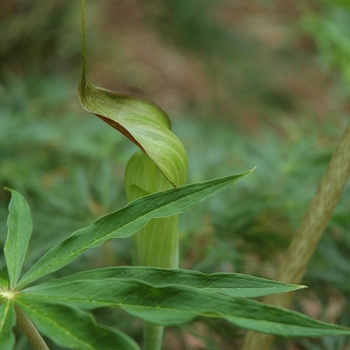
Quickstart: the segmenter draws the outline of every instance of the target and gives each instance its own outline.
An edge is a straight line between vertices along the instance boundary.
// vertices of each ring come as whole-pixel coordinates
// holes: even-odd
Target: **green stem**
[[[152,323],[146,322],[144,324],[144,337],[143,350],[160,350],[161,348],[162,341],[163,337],[164,327]]]
[[[174,216],[166,219],[155,219],[150,222],[139,232],[133,236],[133,247],[134,265],[143,266],[151,266],[167,268],[178,268],[178,217]],[[143,350],[160,350],[161,348],[164,330],[164,327],[152,323],[144,322],[144,337]]]
[[[17,324],[26,336],[30,343],[33,347],[34,350],[49,350],[49,349],[45,342],[36,328],[28,317],[19,306],[15,306],[15,308],[17,319]]]
[[[133,236],[133,251],[134,265],[139,266],[150,266],[166,268],[178,268],[178,217],[176,216],[164,219],[155,219],[148,223],[143,229]]]
[[[133,236],[133,263],[137,266],[151,266],[165,268],[178,268],[178,217],[174,216],[162,219],[153,219],[142,228],[138,233]],[[130,201],[145,195],[173,187],[148,156],[140,151],[133,155],[128,164],[125,177],[125,185],[128,198]],[[164,327],[150,323],[145,322],[144,327],[144,350],[157,350],[161,349]]]

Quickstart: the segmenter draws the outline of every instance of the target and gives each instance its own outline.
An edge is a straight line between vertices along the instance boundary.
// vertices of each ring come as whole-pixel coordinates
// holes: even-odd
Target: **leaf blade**
[[[178,269],[167,269],[145,266],[124,266],[122,267],[113,267],[101,268],[80,272],[67,277],[58,278],[48,282],[40,284],[38,288],[44,288],[48,286],[52,288],[74,281],[89,281],[93,284],[102,280],[108,279],[129,280],[134,280],[143,282],[152,285],[153,287],[174,286],[178,286],[190,288],[197,290],[204,290],[208,292],[225,294],[234,297],[250,298],[263,296],[271,294],[288,292],[303,288],[304,286],[293,285],[252,276],[235,273],[221,273],[205,274],[197,271]]]
[[[129,350],[140,350],[137,344],[129,337],[125,334],[115,329],[97,324],[91,315],[73,307],[58,305],[47,304],[40,302],[30,302],[32,303],[18,302],[21,309],[28,314],[41,333],[49,337],[57,344],[63,347],[91,350],[110,350],[114,349]]]
[[[8,228],[8,233],[4,250],[10,284],[10,287],[13,288],[17,282],[20,275],[27,250],[33,226],[29,207],[23,196],[15,190],[9,189],[11,193],[11,200],[9,204],[9,213],[7,222]]]
[[[39,260],[22,278],[18,284],[18,288],[21,288],[27,284],[49,273],[53,272],[66,265],[86,250],[100,245],[107,240],[114,238],[125,238],[137,233],[150,219],[167,217],[185,212],[201,201],[229,187],[252,172],[252,170],[245,173],[178,187],[146,196],[131,202],[125,207],[117,211],[100,218],[91,225],[75,232],[69,237],[54,247]]]
[[[14,346],[15,342],[15,338],[12,330],[15,324],[15,312],[14,308],[13,301],[9,299],[5,299],[0,306],[0,339],[1,349],[6,350],[12,350]]]
[[[9,278],[7,270],[7,266],[5,265],[0,271],[0,293],[1,295],[1,291],[7,291],[9,288]]]
[[[40,290],[39,286],[29,288],[19,293],[18,297],[26,302],[43,300],[46,302],[67,304],[87,308],[94,308],[102,306],[111,307],[120,307],[135,316],[150,322],[166,326],[188,322],[196,316],[215,317],[223,318],[238,326],[260,332],[285,336],[317,336],[350,335],[350,329],[318,321],[296,312],[271,306],[252,300],[232,297],[222,294],[216,294],[205,291],[173,286],[157,287],[138,281],[133,280],[129,281],[106,279],[99,282],[91,283],[91,281],[74,281],[61,285],[60,289],[53,287]]]

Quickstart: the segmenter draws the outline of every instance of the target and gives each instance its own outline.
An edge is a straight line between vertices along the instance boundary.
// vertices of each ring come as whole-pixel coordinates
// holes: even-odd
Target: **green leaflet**
[[[233,297],[218,293],[214,293],[181,286],[172,286],[156,287],[140,281],[109,278],[102,280],[87,280],[73,281],[60,284],[60,287],[47,285],[32,287],[22,291],[18,295],[19,300],[29,305],[33,302],[57,303],[87,308],[95,308],[103,306],[110,307],[120,307],[137,317],[153,323],[166,326],[188,322],[196,316],[215,317],[223,318],[238,326],[264,333],[277,334],[283,336],[313,336],[350,335],[350,329],[317,321],[299,313],[274,307],[252,300]]]
[[[107,240],[114,238],[123,238],[131,236],[137,232],[150,220],[154,218],[163,218],[182,213],[188,210],[201,201],[219,192],[232,185],[252,172],[250,171],[245,173],[183,186],[152,194],[131,202],[126,207],[102,217],[89,226],[78,230],[69,237],[54,247],[39,260],[22,278],[17,285],[18,289],[22,288],[27,284],[47,274],[55,271],[66,265],[77,257],[83,252],[88,249],[99,246]]]
[[[13,288],[17,282],[19,278],[28,246],[31,234],[32,234],[32,222],[30,210],[26,201],[21,194],[14,190],[10,190],[12,195],[9,207],[9,213],[7,222],[8,228],[8,234],[4,250],[10,284],[10,287]]]
[[[31,319],[41,332],[51,338],[57,344],[61,346],[74,349],[93,350],[140,350],[139,346],[129,337],[125,334],[115,329],[98,324],[96,322],[90,314],[73,307],[58,305],[47,304],[40,301],[32,303],[18,302],[19,305]]]
[[[80,272],[70,276],[57,279],[26,289],[32,292],[36,290],[42,290],[47,287],[52,288],[59,287],[63,284],[75,281],[88,281],[93,284],[96,282],[100,282],[105,279],[135,280],[149,284],[155,287],[170,286],[178,286],[190,288],[197,290],[203,290],[208,292],[225,294],[230,296],[247,298],[263,296],[276,293],[282,293],[304,288],[303,286],[292,285],[257,277],[234,273],[220,273],[206,274],[196,271],[180,269],[165,269],[152,267],[136,266],[125,266],[121,267],[109,267]]]
[[[9,289],[9,279],[8,275],[7,268],[5,265],[0,271],[0,298],[1,296],[1,291],[5,291]]]
[[[187,155],[180,140],[171,132],[171,126],[169,118],[164,111],[154,104],[148,101],[132,96],[116,93],[93,85],[86,81],[86,46],[84,16],[84,0],[82,2],[82,75],[79,87],[79,97],[83,108],[97,116],[108,124],[122,133],[148,155],[173,186],[176,186],[185,184],[187,171]]]
[[[15,343],[15,338],[12,329],[14,327],[16,318],[14,308],[13,301],[9,299],[5,299],[0,305],[0,340],[1,350],[12,350]]]

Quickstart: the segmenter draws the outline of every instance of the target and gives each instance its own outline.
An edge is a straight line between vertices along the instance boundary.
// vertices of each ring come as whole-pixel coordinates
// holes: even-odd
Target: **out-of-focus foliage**
[[[236,188],[201,205],[181,218],[182,266],[207,272],[234,271],[272,277],[279,259],[298,225],[324,171],[348,118],[348,88],[350,79],[349,26],[350,9],[347,0],[291,2],[285,1],[245,1],[153,0],[147,1],[91,0],[87,2],[89,68],[92,82],[122,92],[128,92],[152,100],[165,109],[173,121],[174,133],[182,140],[189,155],[189,182],[241,172],[256,165],[256,171]],[[0,15],[0,187],[9,186],[24,194],[31,207],[35,226],[28,264],[64,237],[98,217],[125,204],[126,200],[122,189],[124,166],[135,149],[112,129],[80,110],[76,89],[80,74],[80,3],[73,1],[48,1],[2,0]],[[293,307],[325,320],[350,325],[349,310],[350,190],[348,185],[303,282],[312,292],[299,292]],[[223,321],[197,319],[190,327],[168,330],[169,349],[232,349],[243,334]],[[129,264],[131,260],[130,241],[123,240],[87,254],[69,267],[69,271],[111,264]],[[120,327],[140,339],[140,324],[117,309],[106,314],[102,308],[95,313],[100,322]],[[292,340],[305,349],[349,350],[349,341],[344,338],[319,340]],[[0,241],[3,245],[9,194],[0,189]],[[27,344],[24,339],[18,349],[26,349]],[[286,349],[285,339],[276,348]]]
[[[147,5],[148,9],[147,17],[149,22],[154,26],[156,31],[162,28],[160,33],[165,41],[179,47],[186,52],[192,53],[208,59],[212,59],[216,56],[227,57],[226,55],[234,51],[233,45],[227,45],[232,38],[229,31],[226,30],[225,25],[217,21],[212,11],[219,6],[218,2],[204,1],[181,1],[172,0],[165,2],[161,0],[150,0]]]
[[[74,62],[78,65],[80,56],[79,37],[73,34],[79,30],[79,25],[76,14],[79,12],[79,2],[45,1],[4,0],[2,3],[2,8],[0,16],[0,61],[1,73],[11,71],[15,71],[21,73],[31,70],[42,72],[52,71],[67,65],[67,57],[69,63]]]
[[[327,68],[337,73],[343,80],[347,87],[347,91],[350,91],[350,65],[349,61],[350,53],[350,10],[349,2],[339,2],[338,7],[336,2],[330,2],[323,12],[307,14],[303,20],[303,28],[312,35],[319,51],[322,62]]]
[[[121,187],[122,181],[123,166],[133,149],[120,137],[107,127],[102,127],[93,119],[85,118],[76,108],[72,102],[78,93],[71,88],[67,82],[56,76],[41,78],[38,84],[33,77],[21,82],[17,80],[7,84],[0,96],[2,110],[0,148],[0,184],[18,189],[29,197],[34,219],[36,223],[35,248],[30,251],[35,255],[47,250],[47,247],[70,234],[73,230],[110,211],[117,209],[118,203],[123,204],[125,197]],[[1,223],[5,224],[6,210],[2,206]],[[3,199],[8,198],[7,192],[1,190],[0,195]]]

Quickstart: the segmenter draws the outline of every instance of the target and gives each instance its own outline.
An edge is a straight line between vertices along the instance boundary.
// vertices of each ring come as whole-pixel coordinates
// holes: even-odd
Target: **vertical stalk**
[[[128,162],[125,177],[125,187],[129,201],[139,198],[148,194],[168,189],[172,187],[185,184],[187,169],[187,155],[180,141],[171,131],[171,122],[163,110],[151,102],[128,95],[119,94],[94,86],[86,81],[86,53],[84,11],[85,0],[82,1],[82,74],[79,86],[79,97],[83,108],[92,113],[127,137],[131,141],[143,151],[134,154]],[[134,263],[138,265],[172,268],[178,267],[178,217],[171,217],[150,221],[133,239],[133,247]],[[146,324],[146,333],[145,344],[149,350],[161,349],[162,327]]]
[[[179,251],[178,244],[178,216],[171,216],[173,217],[152,220],[143,227],[138,233],[133,236],[133,259],[134,265],[143,266],[150,266],[166,268],[178,268],[178,255]],[[148,194],[171,188],[172,186],[169,182],[147,155],[139,151],[134,154],[129,161],[126,169],[125,180],[125,186],[129,202],[130,201]],[[144,327],[144,350],[160,350],[162,342],[164,327],[149,322],[145,322]]]
[[[144,328],[144,333],[143,350],[159,350],[161,349],[162,339],[163,339],[164,327],[152,323],[146,322],[145,321]]]
[[[133,259],[134,265],[141,266],[150,266],[166,268],[178,268],[178,219],[177,215],[172,217],[163,219],[154,219],[146,225],[143,229],[133,236]]]
[[[324,231],[343,190],[350,175],[350,121],[335,151],[314,197],[311,202],[304,218],[291,243],[286,252],[277,272],[276,280],[287,283],[294,284],[299,284],[305,272],[311,258]],[[268,350],[273,340],[273,336],[254,332],[248,332],[243,345],[242,350]],[[294,292],[286,293],[267,296],[264,300],[267,304],[282,307],[288,307],[292,298]]]
[[[34,350],[49,350],[49,349],[45,342],[36,328],[28,317],[21,308],[15,305],[15,308],[17,320],[17,324],[26,336],[30,343],[33,347]]]

